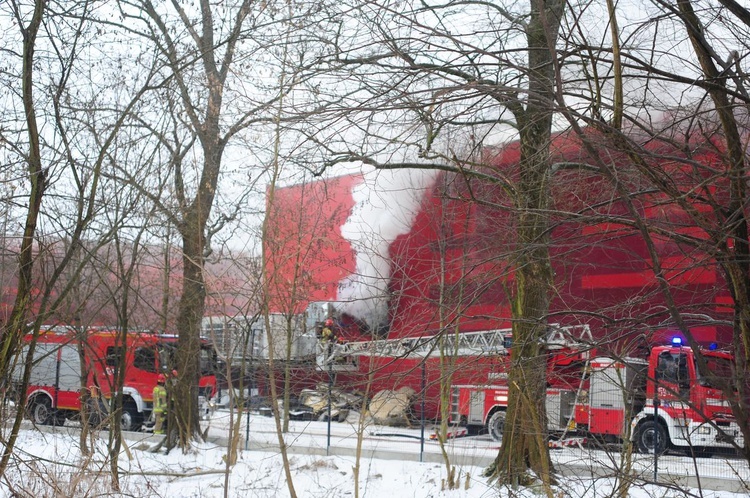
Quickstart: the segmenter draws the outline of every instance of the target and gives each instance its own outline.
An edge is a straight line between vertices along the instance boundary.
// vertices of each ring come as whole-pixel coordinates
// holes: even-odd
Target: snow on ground
[[[253,450],[242,451],[238,463],[227,472],[225,461],[228,412],[218,412],[211,421],[208,442],[197,445],[187,455],[175,450],[168,454],[150,451],[161,438],[145,434],[130,434],[127,440],[132,459],[121,451],[119,465],[122,472],[120,493],[112,492],[109,465],[105,460],[107,432],[94,435],[96,451],[92,457],[84,457],[80,452],[77,429],[73,426],[42,431],[27,427],[20,433],[15,458],[4,480],[0,481],[0,496],[58,497],[110,496],[159,497],[279,497],[290,496],[279,450],[274,448],[273,420],[255,415],[243,428],[241,442]],[[359,486],[359,497],[437,497],[466,498],[500,496],[526,497],[539,496],[539,490],[512,491],[491,486],[481,475],[484,466],[471,463],[484,461],[497,451],[497,443],[481,437],[458,439],[451,443],[450,451],[457,463],[460,490],[444,490],[445,467],[436,456],[436,443],[427,440],[424,445],[413,437],[421,432],[417,429],[400,429],[369,427],[366,431]],[[352,432],[357,426],[345,423],[331,423],[331,452],[340,456],[325,456],[328,445],[328,424],[320,422],[292,422],[287,439],[292,479],[298,497],[351,497],[355,496],[353,470],[356,462],[352,452],[357,439]],[[564,477],[555,496],[592,498],[610,495],[615,482],[613,478]],[[748,495],[725,492],[685,490],[635,485],[629,495],[635,498],[657,497],[670,498],[692,495],[707,498],[737,498]],[[572,458],[578,449],[555,454]],[[679,465],[664,457],[663,466]]]

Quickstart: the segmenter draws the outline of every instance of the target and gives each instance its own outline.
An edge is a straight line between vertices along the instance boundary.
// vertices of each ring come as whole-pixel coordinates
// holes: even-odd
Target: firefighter
[[[157,378],[157,384],[154,388],[153,393],[153,410],[155,421],[153,433],[156,434],[164,434],[164,430],[167,413],[167,405],[168,401],[166,387],[165,388],[166,378],[163,374],[159,374]]]
[[[98,427],[102,425],[106,418],[107,408],[101,396],[101,392],[95,377],[94,382],[89,388],[89,397],[87,402],[89,426]]]
[[[334,348],[337,338],[334,329],[334,322],[331,318],[327,318],[325,322],[321,334],[321,342],[324,348],[325,357],[326,359],[325,363],[331,362],[333,354]]]
[[[334,331],[334,321],[330,318],[325,321],[324,326],[321,332],[321,340],[324,342],[335,343],[336,339],[336,335]]]

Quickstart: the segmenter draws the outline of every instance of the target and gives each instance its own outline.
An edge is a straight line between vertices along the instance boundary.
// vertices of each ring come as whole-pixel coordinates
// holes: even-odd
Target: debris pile
[[[359,416],[363,408],[363,394],[356,392],[348,392],[335,387],[331,389],[326,383],[320,383],[313,389],[303,389],[299,396],[290,398],[290,420],[327,420],[329,413],[329,388],[330,390],[330,416],[332,421],[345,422],[351,415]],[[393,426],[411,426],[412,406],[416,393],[412,388],[403,387],[397,390],[383,390],[376,393],[364,408],[371,422],[378,425]],[[259,408],[259,413],[268,416],[273,414],[269,403]],[[283,412],[283,400],[278,400],[279,412]]]
[[[393,426],[406,426],[410,425],[411,411],[411,406],[416,393],[412,388],[407,387],[403,387],[397,390],[384,390],[375,394],[369,404],[369,413],[375,424]]]

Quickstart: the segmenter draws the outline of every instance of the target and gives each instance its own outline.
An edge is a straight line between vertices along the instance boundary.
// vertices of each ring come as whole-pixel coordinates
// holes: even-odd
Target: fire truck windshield
[[[217,372],[217,362],[216,353],[213,347],[209,344],[202,344],[200,354],[200,376],[213,375]],[[162,342],[159,347],[160,363],[162,369],[167,371],[173,369],[176,364],[175,358],[178,344],[170,342]]]
[[[706,354],[704,357],[708,370],[705,374],[701,373],[696,361],[696,372],[698,372],[698,381],[701,386],[720,389],[724,385],[731,385],[734,373],[734,362],[729,358],[722,356],[718,356]]]

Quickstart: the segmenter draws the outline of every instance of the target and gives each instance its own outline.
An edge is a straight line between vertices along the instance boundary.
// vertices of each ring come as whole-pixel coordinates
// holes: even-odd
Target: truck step
[[[468,436],[468,429],[464,427],[452,427],[448,429],[446,435],[446,439],[452,439],[460,437]],[[439,428],[435,428],[432,432],[429,437],[430,440],[438,440],[438,434]]]

